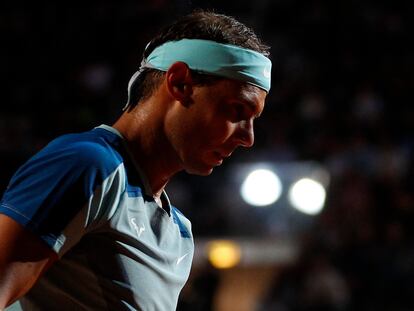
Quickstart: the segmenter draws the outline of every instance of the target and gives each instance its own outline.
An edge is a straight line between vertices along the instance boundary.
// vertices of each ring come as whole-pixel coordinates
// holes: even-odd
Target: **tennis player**
[[[20,167],[11,180],[0,203],[0,310],[16,302],[22,310],[147,310],[168,311],[175,310],[180,292],[189,276],[194,247],[190,221],[171,204],[164,189],[169,180],[178,172],[184,170],[192,174],[207,175],[238,147],[251,147],[254,141],[253,120],[261,114],[270,85],[271,62],[268,58],[268,47],[262,44],[251,30],[231,17],[204,11],[198,11],[180,19],[157,36],[146,47],[140,68],[132,77],[128,86],[128,101],[121,116],[112,126],[100,125],[86,132],[61,136],[54,140]]]

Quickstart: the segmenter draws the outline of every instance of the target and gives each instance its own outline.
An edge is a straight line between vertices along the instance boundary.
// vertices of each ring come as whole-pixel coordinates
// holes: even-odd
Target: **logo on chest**
[[[138,226],[136,222],[136,218],[135,217],[130,219],[130,223],[132,227],[136,232],[138,236],[139,238],[144,231],[145,231],[145,225],[142,223]]]
[[[178,258],[177,257],[176,264],[177,265],[178,265],[190,254],[188,253],[187,253],[182,256]]]

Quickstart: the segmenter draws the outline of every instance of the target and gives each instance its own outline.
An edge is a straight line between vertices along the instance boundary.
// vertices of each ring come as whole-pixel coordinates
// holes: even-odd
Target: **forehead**
[[[250,102],[264,102],[267,95],[266,91],[256,86],[250,84],[244,83],[241,89],[240,96],[244,98]]]

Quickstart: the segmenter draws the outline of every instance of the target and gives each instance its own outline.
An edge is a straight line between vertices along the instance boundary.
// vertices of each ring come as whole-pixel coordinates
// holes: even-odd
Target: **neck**
[[[146,176],[154,198],[159,200],[162,193],[165,187],[172,176],[182,169],[177,156],[167,139],[164,131],[163,112],[155,110],[156,103],[143,102],[129,112],[124,113],[113,126],[116,129],[122,134],[133,157],[136,162]]]

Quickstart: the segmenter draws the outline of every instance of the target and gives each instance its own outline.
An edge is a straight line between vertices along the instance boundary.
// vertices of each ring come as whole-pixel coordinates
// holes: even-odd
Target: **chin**
[[[193,175],[206,176],[210,175],[213,171],[214,167],[210,166],[212,165],[207,165],[203,164],[205,165],[198,165],[196,166],[194,165],[186,167],[185,170],[186,172]]]
[[[204,176],[208,176],[213,172],[214,168],[221,165],[224,159],[219,158],[213,153],[207,153],[200,156],[195,156],[187,158],[187,161],[182,161],[185,163],[184,168],[185,171],[190,174]]]

